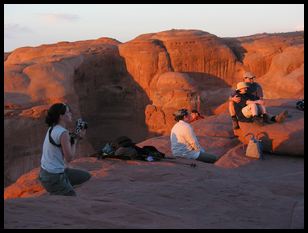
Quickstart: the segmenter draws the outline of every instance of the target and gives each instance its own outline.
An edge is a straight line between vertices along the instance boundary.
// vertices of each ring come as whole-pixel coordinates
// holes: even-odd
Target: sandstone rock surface
[[[109,228],[141,229],[164,228],[202,229],[206,228],[259,229],[263,228],[270,229],[275,228],[283,229],[304,228],[304,166],[302,158],[267,155],[267,159],[263,161],[251,160],[247,163],[239,161],[244,158],[243,150],[236,151],[238,167],[232,166],[230,158],[226,158],[223,164],[207,164],[196,160],[197,167],[189,167],[190,161],[182,159],[158,162],[127,161],[111,159],[99,160],[92,158],[81,158],[73,162],[71,166],[85,168],[91,172],[92,178],[87,182],[76,188],[77,197],[51,196],[36,188],[36,182],[32,180],[31,192],[26,184],[31,184],[31,180],[25,181],[15,189],[15,194],[23,186],[29,195],[22,194],[23,198],[4,199],[4,229],[19,228],[25,229],[42,228],[56,229],[63,228]],[[27,177],[33,180],[35,176]]]

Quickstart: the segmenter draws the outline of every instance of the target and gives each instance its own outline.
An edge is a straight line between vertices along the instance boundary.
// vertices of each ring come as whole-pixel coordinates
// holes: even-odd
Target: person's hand
[[[241,97],[237,96],[233,96],[235,97],[232,97],[232,101],[236,102],[234,103],[239,103],[241,101]]]

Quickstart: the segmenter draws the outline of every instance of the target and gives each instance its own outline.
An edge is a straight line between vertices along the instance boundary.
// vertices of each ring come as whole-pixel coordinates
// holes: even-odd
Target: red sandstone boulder
[[[270,99],[273,98],[297,98],[299,99],[304,98],[304,47],[302,44],[297,46],[287,47],[283,52],[273,57],[271,64],[267,73],[257,81],[262,85],[265,97]]]

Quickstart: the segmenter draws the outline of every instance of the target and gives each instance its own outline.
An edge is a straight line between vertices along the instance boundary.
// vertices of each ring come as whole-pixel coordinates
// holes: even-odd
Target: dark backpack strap
[[[51,136],[51,132],[53,128],[52,126],[49,131],[49,142],[55,146],[57,147],[61,147],[61,144],[56,144],[54,140],[53,140]]]

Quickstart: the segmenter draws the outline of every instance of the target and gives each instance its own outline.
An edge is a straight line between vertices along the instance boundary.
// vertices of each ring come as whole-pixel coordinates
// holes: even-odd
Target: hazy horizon
[[[72,42],[76,41],[97,39],[101,37],[109,37],[124,43],[142,34],[153,33],[174,29],[195,30],[205,31],[220,37],[236,37],[247,36],[264,33],[280,33],[300,31],[304,31],[304,4],[185,4],[91,4],[4,4],[4,52],[10,52],[17,48],[28,46],[34,47],[44,44],[52,44],[62,41]]]

